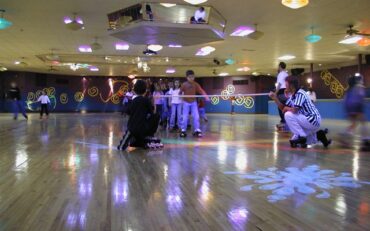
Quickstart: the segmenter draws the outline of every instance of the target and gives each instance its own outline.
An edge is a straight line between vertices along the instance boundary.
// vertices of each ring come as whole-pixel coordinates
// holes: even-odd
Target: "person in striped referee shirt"
[[[321,118],[320,113],[310,99],[308,95],[304,90],[299,88],[299,79],[295,76],[290,76],[285,79],[286,84],[286,88],[285,92],[288,97],[287,103],[283,104],[279,101],[275,93],[270,92],[270,96],[275,102],[278,106],[280,110],[284,113],[284,117],[289,128],[292,131],[293,135],[290,141],[292,147],[297,147],[298,144],[302,147],[307,147],[307,144],[313,144],[317,143],[317,140],[321,141],[326,148],[331,142],[331,140],[327,140],[326,133],[324,130],[320,130]]]

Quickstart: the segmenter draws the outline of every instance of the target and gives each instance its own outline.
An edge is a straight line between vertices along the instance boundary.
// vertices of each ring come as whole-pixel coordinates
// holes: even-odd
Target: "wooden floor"
[[[304,150],[290,148],[287,142],[288,134],[274,132],[274,128],[277,118],[263,115],[209,115],[210,122],[202,124],[205,137],[181,139],[175,134],[162,131],[158,133],[166,147],[160,151],[135,150],[120,152],[115,149],[123,130],[125,122],[119,114],[54,114],[47,120],[39,120],[36,114],[31,115],[28,121],[23,120],[13,121],[10,114],[0,114],[0,230],[33,230],[37,231],[52,230],[173,230],[177,231],[188,230],[344,230],[370,230],[370,153],[360,153],[356,147],[352,150],[341,149],[335,142],[328,151],[319,146]],[[346,123],[338,121],[324,121],[333,135],[344,129]]]

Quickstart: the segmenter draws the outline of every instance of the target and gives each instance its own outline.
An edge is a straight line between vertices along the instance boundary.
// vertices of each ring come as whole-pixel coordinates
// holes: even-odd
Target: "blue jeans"
[[[204,108],[199,108],[199,112],[200,118],[206,121],[209,119],[207,118],[205,108],[203,107]]]
[[[170,124],[170,128],[173,128],[175,126],[176,122],[176,115],[177,117],[177,124],[181,129],[181,122],[182,104],[172,104],[171,107],[171,111]]]
[[[194,131],[200,131],[200,126],[199,117],[198,106],[196,101],[190,103],[184,101],[183,104],[183,112],[182,123],[181,125],[182,131],[186,131],[188,122],[189,112],[190,111],[193,118],[193,125]]]
[[[25,110],[25,109],[22,103],[24,103],[20,100],[13,100],[12,103],[12,110],[14,118],[17,118],[18,117],[18,113],[21,112],[24,117],[27,117]]]

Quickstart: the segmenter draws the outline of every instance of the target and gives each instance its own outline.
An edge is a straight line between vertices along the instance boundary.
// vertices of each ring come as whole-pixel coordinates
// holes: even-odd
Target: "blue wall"
[[[342,101],[343,100],[318,100],[315,104],[319,111],[322,117],[322,118],[335,119],[347,119],[346,115]],[[276,105],[273,101],[269,101],[268,104],[268,114],[271,115],[278,115],[278,110]],[[370,100],[368,99],[366,103],[366,108],[365,106],[367,120],[370,120]]]

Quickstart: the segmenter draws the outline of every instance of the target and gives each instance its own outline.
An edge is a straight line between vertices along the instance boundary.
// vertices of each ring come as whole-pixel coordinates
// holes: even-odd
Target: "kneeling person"
[[[289,96],[289,97],[285,105],[280,102],[277,97],[275,93],[271,92],[270,97],[275,101],[279,108],[284,113],[284,117],[289,128],[292,131],[293,135],[290,141],[292,147],[296,147],[299,145],[303,147],[307,147],[307,144],[315,144],[318,140],[322,142],[325,147],[326,147],[332,142],[326,138],[326,131],[320,130],[321,117],[317,109],[310,99],[306,92],[302,89],[299,88],[299,82],[297,77],[293,76],[286,77],[286,92]]]
[[[145,81],[141,80],[137,80],[134,86],[135,95],[127,111],[129,118],[127,125],[127,130],[120,143],[118,146],[118,150],[126,150],[128,146],[148,148],[163,146],[158,139],[153,137],[158,127],[160,118],[159,115],[153,112],[153,106],[150,100],[143,95],[146,93],[147,86]]]

